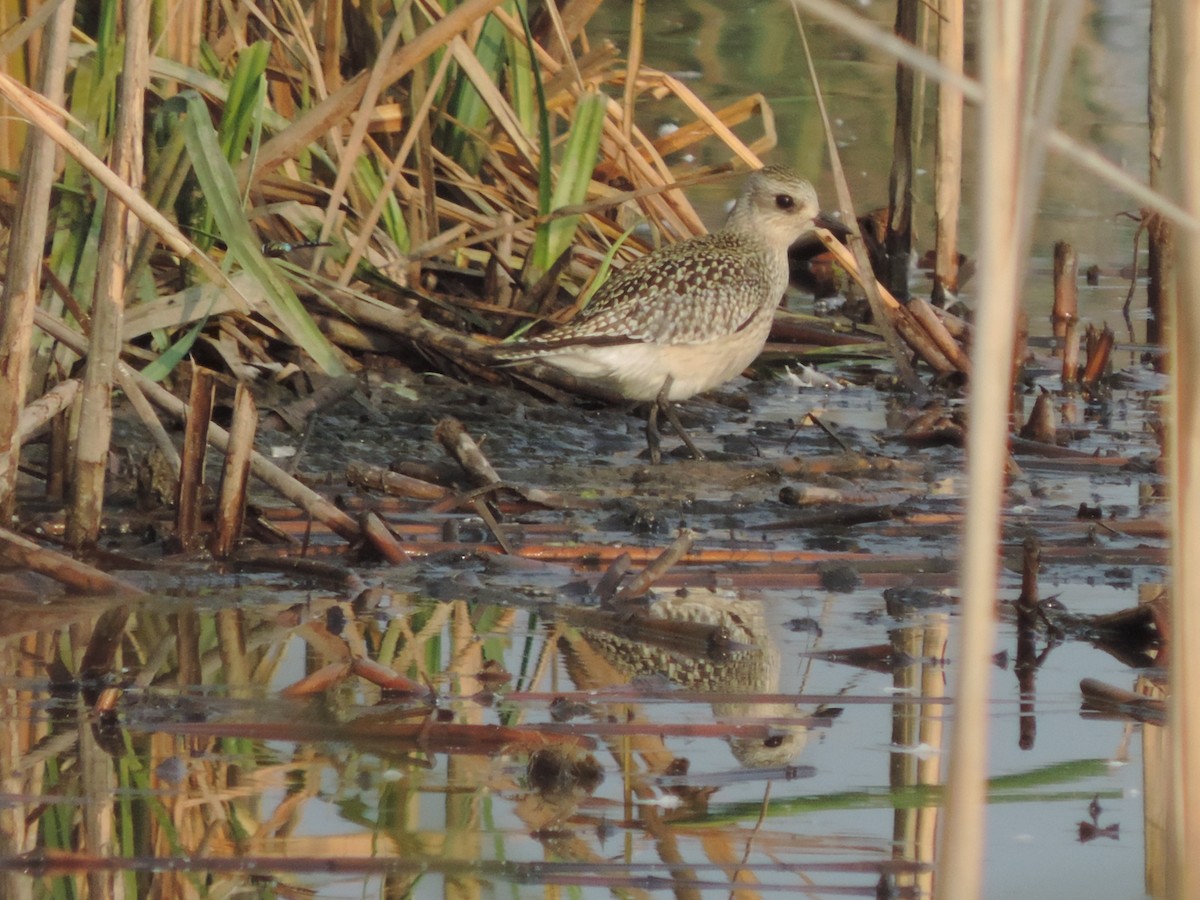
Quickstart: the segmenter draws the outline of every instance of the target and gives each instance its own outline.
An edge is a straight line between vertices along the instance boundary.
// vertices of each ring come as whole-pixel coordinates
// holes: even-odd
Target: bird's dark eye
[[[792,208],[795,202],[793,196],[786,194],[778,194],[775,198],[776,207],[782,210],[788,210]]]

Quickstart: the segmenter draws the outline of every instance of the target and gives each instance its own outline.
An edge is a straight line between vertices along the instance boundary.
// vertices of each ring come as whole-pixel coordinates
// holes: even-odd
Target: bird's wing
[[[719,232],[662,249],[627,266],[603,284],[585,311],[569,323],[538,340],[561,342],[578,341],[612,343],[631,341],[666,343],[694,343],[707,341],[715,334],[731,333],[745,325],[763,303],[762,293],[770,282],[768,262],[761,253],[737,240],[737,236]]]

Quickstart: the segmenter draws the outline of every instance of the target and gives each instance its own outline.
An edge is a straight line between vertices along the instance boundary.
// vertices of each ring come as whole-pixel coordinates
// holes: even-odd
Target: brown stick
[[[650,588],[657,581],[690,552],[695,539],[695,533],[689,530],[685,530],[648,565],[629,582],[614,594],[612,599],[613,603],[636,599],[644,595]]]
[[[82,593],[136,597],[144,595],[144,591],[62,553],[41,546],[14,532],[0,527],[0,557],[16,566],[45,575],[75,591]]]
[[[373,511],[367,513],[364,518],[363,529],[364,535],[388,563],[396,565],[409,561],[409,556],[403,546],[396,538],[379,515]]]
[[[482,488],[499,486],[502,482],[495,470],[460,421],[452,417],[445,417],[435,427],[434,435],[447,451],[467,472],[475,484]],[[507,554],[513,554],[513,549],[503,532],[497,519],[482,496],[475,496],[470,502],[496,540]]]
[[[1063,331],[1062,338],[1063,346],[1062,369],[1061,377],[1064,387],[1075,384],[1079,374],[1079,349],[1078,320],[1073,318],[1063,323]]]
[[[929,336],[940,352],[946,357],[956,370],[966,375],[971,375],[970,359],[959,342],[948,331],[943,319],[939,316],[930,303],[924,297],[914,297],[908,303],[905,308]]]
[[[440,500],[450,496],[452,492],[440,485],[357,461],[347,463],[346,478],[348,483],[379,491],[389,495],[424,500]]]
[[[21,412],[17,429],[18,442],[24,444],[39,429],[74,402],[80,386],[78,379],[69,379],[58,384],[44,395],[28,404]]]
[[[445,417],[435,427],[434,436],[450,455],[459,462],[477,486],[484,487],[499,483],[501,479],[479,447],[466,430],[460,421],[452,417]]]

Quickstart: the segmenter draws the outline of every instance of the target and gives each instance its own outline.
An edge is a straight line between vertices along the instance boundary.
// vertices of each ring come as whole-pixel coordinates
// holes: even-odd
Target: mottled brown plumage
[[[668,401],[683,400],[714,387],[738,375],[762,351],[775,310],[788,284],[787,248],[814,227],[820,210],[812,185],[784,166],[769,166],[750,175],[722,230],[665,247],[634,262],[603,283],[586,310],[569,323],[536,338],[496,348],[496,358],[509,362],[536,359],[613,390],[631,400],[657,402],[677,426]],[[652,407],[649,434],[652,460],[658,457]],[[703,456],[682,433],[694,455]]]

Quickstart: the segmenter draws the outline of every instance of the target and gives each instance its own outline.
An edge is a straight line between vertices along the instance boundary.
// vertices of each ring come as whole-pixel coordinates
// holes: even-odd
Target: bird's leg
[[[680,422],[674,407],[669,398],[669,391],[674,379],[668,375],[664,381],[663,385],[650,412],[648,420],[648,441],[652,441],[650,450],[652,464],[658,463],[660,455],[658,451],[657,410],[661,409],[674,430],[694,458],[700,460],[706,459],[705,455],[694,443]],[[654,433],[652,440],[650,434],[652,429]]]
[[[660,437],[657,427],[657,417],[660,401],[657,399],[649,405],[647,417],[646,435],[650,461],[651,465],[658,465],[661,461]],[[667,383],[671,380],[668,376]]]

